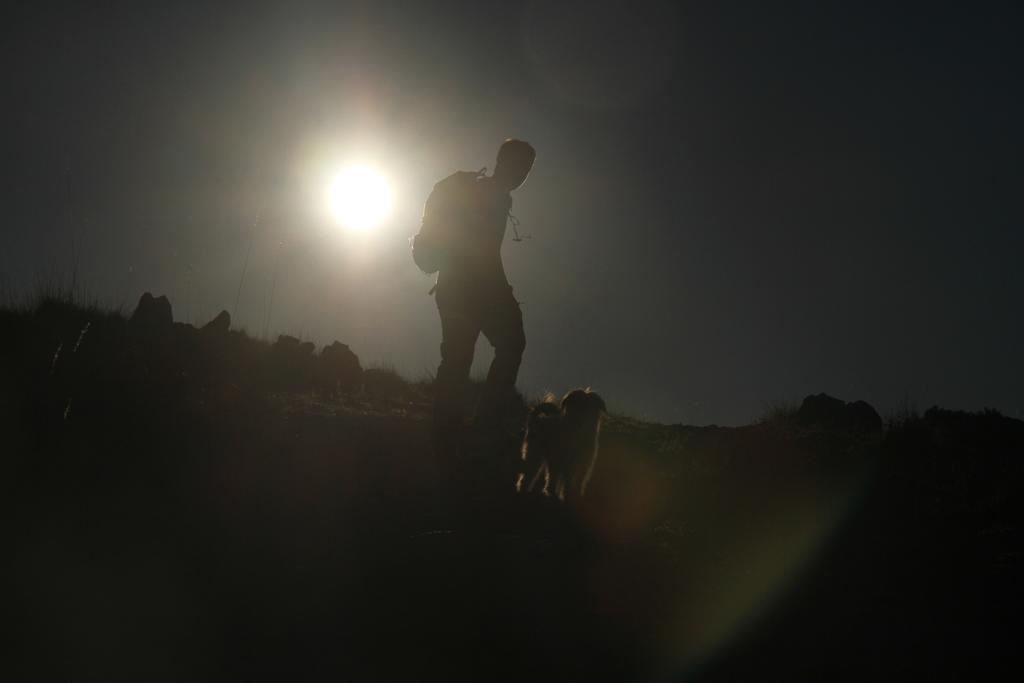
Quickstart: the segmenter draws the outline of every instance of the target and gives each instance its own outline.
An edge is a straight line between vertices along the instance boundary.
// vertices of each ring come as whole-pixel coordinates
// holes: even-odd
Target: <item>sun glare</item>
[[[328,200],[332,215],[342,224],[348,227],[361,230],[374,227],[387,217],[391,211],[393,202],[392,190],[386,179],[374,169],[367,166],[352,166],[342,171],[331,181],[328,192]]]

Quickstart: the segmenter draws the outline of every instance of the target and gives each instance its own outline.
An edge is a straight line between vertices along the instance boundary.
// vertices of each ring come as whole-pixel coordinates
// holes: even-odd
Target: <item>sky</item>
[[[8,300],[72,281],[81,295],[130,311],[143,291],[169,296],[177,320],[201,324],[226,308],[237,326],[269,339],[287,333],[325,344],[337,339],[350,345],[366,366],[387,365],[414,379],[432,374],[439,360],[440,327],[428,277],[412,263],[408,244],[433,183],[456,170],[492,167],[497,146],[508,136],[529,140],[539,152],[535,168],[511,209],[529,239],[504,245],[505,268],[523,309],[528,343],[518,384],[529,395],[591,385],[615,411],[671,423],[737,425],[815,392],[871,402],[884,416],[905,406],[997,410],[1024,419],[1024,281],[1021,14],[1015,3],[655,2],[377,2],[122,3],[22,4],[5,18],[2,176],[5,218],[0,245],[0,287]],[[331,174],[350,163],[371,164],[388,178],[395,192],[393,213],[373,230],[348,231],[324,211]],[[483,375],[492,353],[481,339],[473,368]]]

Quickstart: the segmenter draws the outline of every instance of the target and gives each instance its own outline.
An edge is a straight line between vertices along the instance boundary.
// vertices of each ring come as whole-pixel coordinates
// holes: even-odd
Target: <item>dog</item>
[[[521,493],[539,491],[545,495],[553,495],[562,501],[575,499],[584,495],[592,475],[597,456],[599,432],[602,420],[607,414],[605,402],[599,395],[588,388],[569,391],[558,404],[552,393],[530,411],[520,453],[522,466],[516,482],[516,491]]]

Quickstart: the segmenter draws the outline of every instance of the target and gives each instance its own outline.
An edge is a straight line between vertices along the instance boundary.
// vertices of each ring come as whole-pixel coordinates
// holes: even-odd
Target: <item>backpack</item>
[[[412,239],[412,255],[415,263],[425,274],[433,274],[443,269],[447,262],[449,250],[453,240],[457,240],[464,227],[463,223],[479,178],[484,175],[486,168],[479,171],[458,171],[436,183],[425,203],[420,231]]]

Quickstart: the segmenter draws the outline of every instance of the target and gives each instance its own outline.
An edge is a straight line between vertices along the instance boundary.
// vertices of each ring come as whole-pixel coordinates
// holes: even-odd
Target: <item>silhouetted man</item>
[[[495,352],[477,410],[476,425],[481,432],[500,436],[502,413],[514,395],[516,379],[526,343],[520,307],[507,280],[500,253],[512,202],[510,192],[523,184],[533,165],[536,150],[524,141],[509,139],[500,146],[493,174],[488,177],[480,173],[459,173],[439,182],[425,208],[423,235],[432,221],[444,227],[443,256],[439,261],[436,300],[442,327],[441,358],[435,385],[434,420],[434,447],[440,465],[450,473],[460,450],[463,402],[476,342],[480,333],[485,335]]]

